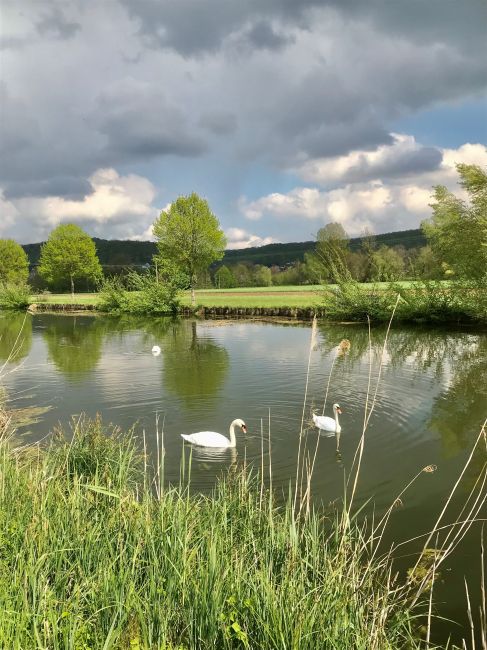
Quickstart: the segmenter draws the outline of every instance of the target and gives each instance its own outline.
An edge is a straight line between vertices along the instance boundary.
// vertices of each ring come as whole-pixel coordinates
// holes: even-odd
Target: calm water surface
[[[145,430],[149,448],[155,452],[156,417],[163,425],[166,456],[165,474],[168,481],[178,481],[182,454],[189,454],[178,434],[210,429],[226,433],[231,419],[244,418],[250,432],[237,438],[237,452],[194,449],[192,463],[192,489],[210,490],[221,470],[244,459],[260,464],[263,431],[265,439],[265,463],[268,468],[268,438],[270,424],[272,475],[276,488],[286,490],[295,473],[298,436],[301,423],[311,329],[309,324],[274,323],[241,321],[201,321],[161,319],[133,319],[86,316],[37,315],[26,319],[16,359],[5,366],[3,381],[16,407],[37,406],[51,407],[37,423],[29,425],[24,434],[31,441],[43,438],[59,421],[66,423],[72,415],[101,413],[104,419],[128,429],[136,422],[136,434]],[[377,512],[387,508],[409,480],[425,465],[436,464],[436,473],[424,473],[403,497],[403,506],[394,512],[389,531],[390,539],[401,541],[430,530],[469,453],[487,414],[487,333],[461,330],[450,331],[392,326],[376,400],[368,431],[357,502],[373,499]],[[305,420],[309,420],[312,407],[322,410],[327,382],[338,343],[345,337],[352,343],[349,352],[335,360],[325,412],[330,416],[332,402],[339,402],[343,411],[338,453],[336,438],[321,436],[313,483],[314,498],[328,504],[342,496],[344,473],[350,468],[362,427],[369,372],[368,330],[360,325],[321,325],[312,355]],[[480,527],[476,526],[445,568],[436,589],[441,615],[464,621],[465,602],[463,578],[468,578],[473,599],[477,601],[480,584]],[[0,315],[0,366],[7,359],[23,321],[23,316]],[[372,388],[374,393],[385,331],[381,327],[372,330]],[[485,461],[485,453],[478,450],[460,491],[457,507]],[[319,434],[307,424],[306,443],[313,451]],[[411,564],[406,556],[418,547],[403,546],[402,568]],[[446,623],[439,633],[455,632],[457,627]],[[150,354],[153,344],[162,347],[160,357]]]

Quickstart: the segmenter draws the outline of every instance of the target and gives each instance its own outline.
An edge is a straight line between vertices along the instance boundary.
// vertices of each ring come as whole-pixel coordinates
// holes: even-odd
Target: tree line
[[[379,241],[372,233],[364,232],[358,249],[351,246],[349,238],[341,224],[329,223],[318,231],[314,250],[304,253],[304,259],[284,266],[256,264],[250,262],[222,263],[225,252],[226,240],[218,220],[205,200],[194,193],[178,197],[167,210],[162,211],[154,223],[155,253],[146,275],[152,276],[156,284],[172,286],[174,290],[190,288],[194,304],[194,288],[211,286],[222,288],[299,284],[319,284],[334,283],[348,279],[359,282],[393,281],[406,279],[425,280],[485,278],[487,266],[487,172],[478,166],[459,164],[457,168],[461,185],[467,198],[459,198],[442,185],[434,187],[431,218],[423,223],[422,228],[427,244],[419,247],[389,246]],[[37,273],[48,288],[83,289],[100,286],[104,276],[94,240],[75,224],[61,224],[52,231],[48,239],[41,247]],[[26,284],[29,274],[29,263],[25,251],[14,240],[0,240],[0,284]],[[129,283],[134,289],[139,281],[132,272]]]

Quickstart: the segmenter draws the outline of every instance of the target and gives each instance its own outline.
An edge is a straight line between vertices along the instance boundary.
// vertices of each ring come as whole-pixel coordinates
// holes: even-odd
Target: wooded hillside
[[[223,263],[237,264],[243,262],[249,262],[269,266],[275,265],[282,266],[298,261],[303,261],[305,253],[313,250],[315,246],[315,241],[278,243],[238,250],[226,250]],[[98,256],[103,267],[138,266],[151,263],[152,257],[156,251],[156,243],[148,241],[110,240],[94,238]],[[420,229],[416,229],[375,235],[376,245],[401,246],[407,249],[423,246],[427,243],[424,235]],[[23,245],[23,247],[28,256],[31,267],[37,266],[40,254],[41,243]],[[350,251],[356,251],[360,249],[362,242],[362,237],[350,239]]]

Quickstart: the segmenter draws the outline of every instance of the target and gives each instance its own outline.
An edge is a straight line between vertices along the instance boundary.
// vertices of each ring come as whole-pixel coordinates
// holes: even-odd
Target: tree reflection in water
[[[216,396],[225,381],[229,365],[229,356],[227,350],[208,336],[198,337],[196,320],[175,323],[170,331],[163,350],[164,361],[163,368],[165,386],[172,392],[184,400],[186,406],[193,407],[198,400],[205,399]]]
[[[49,319],[47,327],[42,332],[47,345],[49,359],[55,364],[58,369],[68,380],[81,380],[95,368],[101,357],[103,339],[106,332],[106,321],[92,316],[60,316],[56,315]]]
[[[487,332],[457,331],[417,327],[398,326],[396,330],[393,325],[389,335],[386,351],[386,363],[392,367],[406,366],[414,373],[423,374],[427,369],[445,386],[434,399],[427,428],[437,433],[441,440],[446,456],[453,456],[473,443],[487,415]],[[347,336],[351,341],[351,347],[347,354],[337,358],[334,373],[339,371],[341,363],[345,372],[351,372],[354,366],[369,362],[369,345],[372,352],[373,367],[377,368],[380,361],[386,329],[382,326],[372,328],[370,339],[367,327],[322,325],[320,329],[321,341],[320,346],[323,354],[331,357],[342,339]]]
[[[29,354],[32,343],[32,316],[29,314],[13,312],[0,312],[0,361],[4,362],[13,363],[19,362]]]

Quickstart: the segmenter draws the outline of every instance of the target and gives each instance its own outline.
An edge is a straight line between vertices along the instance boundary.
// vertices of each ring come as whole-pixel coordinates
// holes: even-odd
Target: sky
[[[154,219],[178,196],[196,192],[207,199],[226,234],[229,248],[314,239],[319,228],[330,222],[341,223],[350,236],[415,228],[430,215],[431,189],[441,183],[458,192],[456,163],[465,162],[487,166],[487,1],[481,0],[178,0],[0,0],[0,237],[27,243],[42,241],[59,223],[77,223],[92,236],[113,239],[150,240]]]

